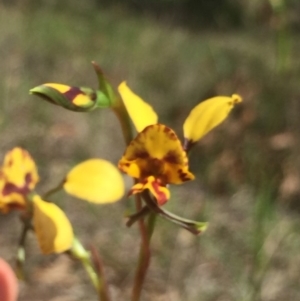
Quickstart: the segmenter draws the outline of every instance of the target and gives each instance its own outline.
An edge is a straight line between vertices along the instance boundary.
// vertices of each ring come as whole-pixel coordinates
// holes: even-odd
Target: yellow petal
[[[212,129],[224,121],[235,104],[240,102],[243,100],[239,95],[233,94],[232,97],[228,97],[222,96],[215,97],[202,102],[195,107],[190,113],[186,120],[183,126],[184,132],[184,137],[192,143],[196,142]]]
[[[170,197],[170,191],[165,186],[161,185],[160,181],[152,176],[150,176],[142,181],[142,182],[135,184],[131,189],[129,193],[130,194],[134,194],[141,193],[143,190],[148,189],[153,195],[156,198],[158,205],[162,206],[163,205],[167,202]]]
[[[63,94],[69,91],[72,87],[71,87],[67,85],[60,84],[54,83],[48,83],[44,84],[44,85],[52,88],[58,91]]]
[[[125,82],[123,82],[119,85],[118,90],[122,98],[127,110],[129,115],[135,126],[137,131],[140,132],[146,127],[157,123],[158,117],[157,115],[151,106],[140,98],[139,96],[132,92]]]
[[[17,147],[6,154],[3,165],[2,170],[7,182],[11,184],[11,190],[15,192],[19,190],[24,192],[24,194],[29,192],[34,189],[35,185],[39,180],[39,178],[36,165],[29,153],[25,150],[21,148]]]
[[[106,160],[98,159],[90,159],[79,164],[72,169],[67,176],[64,185],[66,192],[81,199],[96,203],[110,203],[118,201],[124,194],[124,184],[122,176],[115,166]]]
[[[72,246],[73,238],[74,237],[72,227],[70,222],[63,211],[57,206],[55,204],[43,201],[40,197],[36,195],[33,199],[34,207],[33,214],[33,218],[34,228],[39,244],[41,250],[43,254],[58,253],[63,252],[67,250]]]
[[[8,195],[2,195],[0,192],[0,212],[4,213],[8,213],[12,210],[16,210],[17,209],[21,210],[26,208],[27,204],[25,200],[24,196],[18,193],[12,193]]]
[[[166,176],[167,180],[167,183],[174,184],[181,184],[187,181],[194,180],[195,176],[189,171],[188,165],[176,164],[172,162],[166,162],[164,165],[164,172]]]
[[[12,184],[7,182],[5,175],[1,169],[0,171],[0,212],[5,213],[7,213],[15,209],[25,209],[27,204],[25,200],[25,198],[23,194],[17,192],[19,188]],[[21,191],[22,193],[22,188]]]

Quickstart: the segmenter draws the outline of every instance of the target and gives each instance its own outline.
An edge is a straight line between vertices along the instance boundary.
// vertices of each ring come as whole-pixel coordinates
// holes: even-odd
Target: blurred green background
[[[300,2],[296,0],[166,0],[90,1],[66,0],[1,0],[0,5],[0,53],[1,57],[0,100],[1,157],[14,146],[25,147],[37,161],[41,178],[38,190],[43,192],[57,184],[74,164],[90,157],[102,157],[117,163],[125,148],[116,118],[107,110],[84,114],[69,112],[28,94],[29,89],[46,82],[55,82],[78,86],[97,87],[97,81],[90,62],[96,60],[115,85],[125,80],[134,91],[151,104],[160,115],[160,121],[173,127],[182,138],[182,124],[190,110],[201,100],[217,95],[240,94],[245,101],[234,109],[227,121],[200,141],[190,155],[191,170],[197,175],[196,181],[172,188],[172,200],[165,206],[170,210],[185,217],[210,221],[209,231],[197,238],[160,218],[152,242],[153,256],[142,300],[171,301],[263,301],[300,300],[300,220],[300,147]],[[52,199],[65,209],[79,236],[86,244],[95,243],[102,254],[115,300],[128,300],[139,246],[136,227],[126,229],[123,216],[129,201],[125,199],[117,204],[104,206],[91,206],[61,194]],[[33,235],[27,243],[28,257],[26,268],[28,282],[21,287],[20,301],[49,300],[97,300],[82,268],[64,256],[41,257]],[[16,215],[0,216],[0,255],[13,263],[20,227]]]

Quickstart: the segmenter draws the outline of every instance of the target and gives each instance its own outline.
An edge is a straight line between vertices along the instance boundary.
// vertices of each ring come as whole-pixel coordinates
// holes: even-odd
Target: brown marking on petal
[[[149,153],[145,150],[139,150],[135,152],[134,157],[137,158],[144,159],[148,159],[150,157]]]
[[[6,182],[3,188],[2,192],[3,196],[5,196],[14,193],[18,193],[24,195],[28,194],[31,190],[29,189],[29,185],[32,181],[32,175],[29,173],[27,173],[25,177],[25,182],[23,187],[19,187],[12,183],[8,182]]]
[[[147,178],[145,178],[141,180],[138,182],[144,185],[147,184],[148,181]]]
[[[72,102],[75,98],[77,96],[81,94],[85,95],[85,93],[84,93],[77,87],[70,87],[70,88],[67,92],[63,93],[63,94],[68,100]]]
[[[177,140],[178,139],[175,133],[171,128],[164,126],[163,130],[165,134],[166,133],[169,137],[169,138],[173,140]]]
[[[9,208],[9,212],[11,210],[24,210],[22,209],[26,208],[26,204],[22,205],[18,203],[10,203],[8,204],[7,204]]]
[[[178,172],[178,174],[180,178],[183,182],[191,180],[190,179],[190,178],[186,172],[185,172],[181,169],[179,169]]]
[[[165,126],[163,131],[166,133],[170,133],[172,130],[170,128]]]
[[[163,176],[163,170],[164,164],[163,160],[158,159],[149,157],[147,160],[147,162],[146,167],[142,168],[141,171],[141,178],[145,178],[151,176],[159,177]]]
[[[8,167],[11,167],[13,164],[13,160],[11,159],[10,158],[7,164],[8,164]]]
[[[169,163],[175,164],[179,164],[181,163],[179,159],[178,161],[178,154],[177,156],[176,152],[172,151],[170,151],[164,156],[163,161],[165,161]]]

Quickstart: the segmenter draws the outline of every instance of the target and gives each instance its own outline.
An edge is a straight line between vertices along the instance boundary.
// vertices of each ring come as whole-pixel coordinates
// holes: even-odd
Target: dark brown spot
[[[28,194],[30,192],[29,185],[32,181],[32,177],[30,173],[27,173],[25,177],[25,182],[23,186],[21,187],[19,187],[12,183],[8,182],[5,185],[2,191],[3,196],[10,195],[8,194],[14,193],[18,193],[24,195]]]
[[[182,168],[181,170],[180,168],[178,171],[178,174],[180,178],[183,182],[188,181],[191,179],[189,178],[187,173],[183,172]]]
[[[171,128],[164,126],[164,133],[166,133],[171,140],[177,140],[177,137],[175,133]]]
[[[167,153],[168,154],[164,156],[163,161],[165,161],[169,163],[175,164],[179,164],[181,163],[178,157],[178,156],[175,151],[170,151]]]
[[[142,159],[146,159],[150,157],[148,152],[145,150],[140,150],[135,152],[135,157]]]
[[[13,160],[11,158],[8,162],[8,167],[11,167],[13,164]]]
[[[172,130],[173,129],[169,129],[171,128],[165,126],[164,129],[165,134],[166,133],[170,133]]]
[[[84,93],[77,87],[72,87],[66,92],[62,94],[68,99],[68,100],[72,102],[75,98],[77,96],[81,94],[85,95],[85,93]]]

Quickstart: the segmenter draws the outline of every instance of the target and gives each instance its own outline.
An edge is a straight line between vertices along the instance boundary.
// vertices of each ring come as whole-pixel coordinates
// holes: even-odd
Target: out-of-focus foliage
[[[52,10],[60,10],[70,6],[79,12],[85,11],[87,7],[94,7],[99,10],[110,7],[116,8],[120,10],[126,9],[131,13],[151,16],[160,21],[172,23],[174,25],[186,26],[194,30],[209,28],[216,28],[220,29],[250,26],[259,26],[263,25],[272,26],[276,26],[273,13],[283,9],[286,10],[288,22],[295,28],[300,28],[300,2],[297,0],[247,0],[243,1],[237,0],[138,0],[89,0],[82,2],[78,0],[77,1],[67,0],[63,1],[55,0],[0,0],[7,5],[17,5],[25,9],[33,10],[42,7]]]

